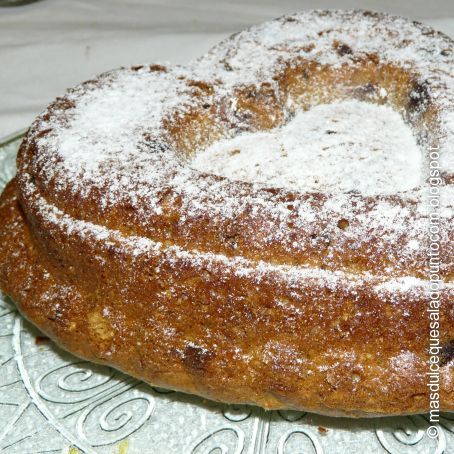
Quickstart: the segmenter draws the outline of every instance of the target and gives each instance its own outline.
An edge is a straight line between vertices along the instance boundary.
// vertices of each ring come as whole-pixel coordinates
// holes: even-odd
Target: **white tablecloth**
[[[366,1],[348,0],[317,1],[313,0],[263,0],[191,0],[42,0],[33,4],[12,8],[0,8],[0,137],[27,126],[40,111],[56,96],[63,93],[64,89],[106,70],[121,66],[149,62],[164,62],[183,63],[199,55],[222,38],[248,26],[287,13],[310,8],[359,8],[381,10],[403,15],[425,22],[454,37],[454,0],[370,0]]]

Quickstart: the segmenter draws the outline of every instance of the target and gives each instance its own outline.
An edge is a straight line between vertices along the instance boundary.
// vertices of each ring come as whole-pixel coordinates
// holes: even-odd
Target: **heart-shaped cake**
[[[436,356],[441,410],[454,411],[454,188],[454,41],[426,26],[397,17],[361,11],[313,11],[280,18],[229,37],[198,60],[184,67],[142,66],[112,71],[79,85],[54,102],[34,121],[19,150],[17,175],[2,194],[0,209],[0,287],[13,298],[22,314],[63,347],[81,357],[110,365],[153,384],[227,402],[256,404],[268,409],[293,408],[333,415],[367,416],[416,413],[429,410],[429,359]],[[436,355],[432,354],[432,339],[438,339]]]

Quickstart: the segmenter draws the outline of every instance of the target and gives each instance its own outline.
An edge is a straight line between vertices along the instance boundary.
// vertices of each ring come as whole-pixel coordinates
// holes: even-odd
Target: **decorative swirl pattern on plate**
[[[142,393],[138,395],[134,395],[121,398],[119,397],[122,393],[116,395],[87,408],[80,416],[77,422],[77,432],[81,439],[95,447],[114,444],[124,439],[132,434],[145,424],[152,413],[154,406],[154,400],[152,396]]]
[[[39,395],[44,399],[50,402],[59,403],[73,403],[82,402],[94,397],[100,393],[109,383],[116,374],[114,370],[108,367],[81,361],[51,369],[37,379],[36,384],[36,388]]]
[[[323,454],[324,452],[321,442],[316,435],[309,430],[301,428],[302,429],[292,429],[282,435],[279,440],[277,452],[279,454],[291,454],[296,452],[295,449],[299,449],[299,452],[319,454]]]
[[[378,439],[385,450],[390,453],[409,453],[422,452],[444,453],[446,446],[446,440],[442,429],[437,440],[432,440],[427,436],[426,431],[428,424],[424,417],[420,416],[410,416],[406,417],[382,418],[377,422],[376,434]]]
[[[224,417],[228,420],[234,422],[238,422],[243,421],[250,417],[252,413],[252,407],[244,405],[229,405],[224,407],[222,412]]]
[[[298,411],[294,410],[278,410],[277,413],[282,419],[289,422],[293,422],[301,420],[307,413],[307,412]]]
[[[219,429],[212,433],[202,438],[191,451],[191,454],[240,454],[243,452],[244,444],[244,434],[242,430],[237,428],[229,427]]]

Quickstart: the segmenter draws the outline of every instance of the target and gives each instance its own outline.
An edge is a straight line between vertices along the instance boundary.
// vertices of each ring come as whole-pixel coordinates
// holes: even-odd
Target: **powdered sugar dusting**
[[[92,91],[90,95],[77,100],[77,106],[72,112],[69,126],[61,129],[58,137],[59,153],[69,168],[77,168],[86,171],[99,165],[110,157],[115,156],[121,153],[127,156],[136,152],[142,138],[141,133],[146,123],[153,125],[162,114],[163,101],[174,99],[178,85],[165,73],[156,73],[152,79],[139,72],[132,78],[131,74],[119,72],[115,79],[115,90],[110,84]],[[180,97],[177,102],[182,102]]]
[[[268,132],[247,133],[216,142],[208,148],[197,153],[190,165],[198,170],[248,182],[259,182],[271,186],[306,192],[326,192],[330,193],[356,191],[366,195],[387,194],[413,189],[421,184],[422,154],[410,129],[397,112],[386,106],[351,100],[327,105],[318,105],[307,111],[300,112],[287,125]]]
[[[70,211],[76,205],[71,217],[90,216],[94,206],[99,208],[93,227],[119,215],[135,239],[129,251],[136,256],[151,238],[163,244],[174,242],[182,251],[188,243],[200,249],[215,249],[228,260],[269,255],[254,269],[261,270],[268,259],[278,256],[280,261],[309,265],[315,259],[314,273],[323,274],[325,269],[355,270],[356,263],[394,278],[423,275],[428,217],[423,205],[427,138],[430,134],[440,145],[442,172],[452,176],[452,142],[454,89],[452,42],[443,35],[400,18],[356,12],[325,12],[316,11],[285,17],[250,29],[225,41],[188,67],[123,69],[102,76],[96,83],[78,86],[36,120],[27,139],[36,146],[23,148],[32,154],[19,161],[18,183],[24,199],[42,195],[45,202]],[[259,132],[247,123],[251,112],[240,111],[235,95],[237,88],[266,86],[269,100],[281,99],[287,94],[274,77],[300,58],[323,65],[356,67],[363,57],[373,55],[383,64],[389,63],[412,74],[414,104],[404,99],[402,111],[396,112],[386,105],[394,94],[380,86],[359,87],[374,93],[370,101],[383,105],[373,105],[348,96],[329,104],[314,103],[305,111],[289,98],[280,105],[283,111],[280,129]],[[437,114],[437,124],[430,131],[418,130],[418,147],[406,120],[417,118],[428,105],[417,101],[426,95]],[[441,187],[441,212],[444,231],[448,231],[453,214],[452,185]],[[202,148],[207,123],[216,131],[216,141],[188,165],[184,157]],[[187,150],[180,150],[181,138],[189,129],[194,139]],[[201,228],[210,231],[213,244],[205,245]],[[239,267],[239,273],[253,274],[252,267]],[[194,128],[199,115],[210,120]],[[280,159],[268,159],[276,149]],[[239,158],[247,154],[246,166]],[[124,224],[108,228],[122,230]],[[302,142],[305,158],[300,160]],[[215,172],[228,178],[214,177]]]
[[[398,402],[400,411],[420,400],[419,384],[413,379],[426,352],[419,335],[427,328],[421,309],[427,299],[428,209],[422,196],[427,193],[427,147],[440,144],[445,185],[441,189],[440,225],[442,298],[447,321],[453,297],[452,266],[453,205],[450,148],[454,97],[452,41],[430,29],[399,18],[364,12],[314,12],[278,19],[232,37],[186,68],[141,67],[115,71],[69,91],[37,118],[20,149],[17,186],[24,217],[14,200],[15,224],[7,235],[16,246],[27,223],[39,243],[38,253],[22,246],[20,273],[7,264],[7,272],[22,278],[22,271],[42,255],[43,265],[64,284],[44,297],[74,311],[86,329],[79,303],[115,327],[118,352],[98,342],[94,344],[112,364],[136,363],[142,377],[147,369],[160,374],[165,362],[191,374],[189,390],[213,395],[223,387],[206,379],[246,378],[247,397],[252,382],[273,406],[274,396],[287,406],[299,379],[313,374],[316,401],[323,410],[339,406],[339,396],[358,396],[358,408],[363,408],[373,392],[380,408],[380,393],[392,392],[385,404]],[[58,298],[66,280],[86,289],[79,300]],[[158,346],[156,367],[140,351],[141,345]],[[34,293],[23,292],[23,301],[41,310]],[[66,327],[47,319],[58,338]],[[309,79],[316,96],[304,99]],[[402,398],[401,391],[406,380],[411,386]],[[191,155],[205,148],[191,163]],[[246,166],[238,159],[247,153]]]
[[[390,364],[393,369],[399,371],[397,372],[403,373],[409,369],[413,369],[415,365],[421,362],[420,358],[411,351],[405,350],[398,355],[390,359]]]
[[[105,74],[102,79],[102,83],[88,88],[82,86],[70,91],[66,96],[69,103],[73,103],[74,107],[66,111],[64,116],[58,109],[52,119],[41,119],[41,128],[51,127],[52,131],[36,141],[47,153],[37,156],[36,163],[41,165],[43,179],[51,179],[53,175],[59,174],[59,187],[82,194],[94,186],[106,188],[107,192],[101,203],[118,202],[119,198],[139,182],[153,184],[165,173],[165,161],[158,162],[153,152],[156,147],[161,147],[163,152],[166,146],[161,140],[158,144],[156,138],[162,134],[160,130],[163,116],[177,106],[183,111],[182,103],[190,103],[190,97],[184,91],[185,84],[177,78],[184,71],[180,68],[176,68],[170,73],[166,70],[150,72],[148,68],[135,70],[120,70]],[[171,166],[175,166],[176,156],[172,154]]]
[[[119,231],[111,229],[89,222],[73,219],[55,207],[48,204],[41,198],[37,198],[34,202],[37,212],[47,220],[52,229],[62,230],[69,236],[84,242],[97,242],[101,248],[104,244],[112,251],[125,252],[134,258],[160,256],[161,263],[170,263],[177,267],[186,261],[200,270],[215,271],[219,265],[225,267],[225,271],[240,277],[246,277],[260,284],[261,280],[271,275],[278,275],[280,280],[291,286],[307,285],[311,282],[333,290],[337,288],[352,289],[360,287],[366,284],[379,296],[388,293],[413,291],[417,293],[426,288],[427,281],[412,277],[389,279],[366,272],[359,274],[350,273],[342,271],[329,271],[303,266],[279,265],[260,260],[251,261],[242,257],[226,257],[225,255],[194,250],[187,250],[175,245],[168,246],[158,241],[134,235],[126,236]],[[278,301],[276,305],[292,311],[292,307]],[[454,290],[454,283],[448,283],[445,289]]]
[[[419,74],[420,80],[426,83],[430,94],[441,108],[440,117],[444,138],[441,144],[441,159],[444,166],[454,173],[454,117],[452,106],[454,101],[453,46],[449,38],[427,26],[410,21],[406,18],[362,11],[321,10],[304,12],[282,17],[277,20],[260,24],[238,34],[214,47],[212,51],[200,58],[196,69],[198,74],[207,77],[215,73],[227,86],[241,79],[244,83],[256,84],[266,80],[272,83],[274,70],[291,55],[294,61],[301,58],[333,67],[339,67],[351,63],[354,58],[369,55],[377,55],[382,62],[389,62]],[[335,43],[339,43],[344,51],[338,52],[335,48]],[[386,90],[380,89],[378,95],[387,97]]]

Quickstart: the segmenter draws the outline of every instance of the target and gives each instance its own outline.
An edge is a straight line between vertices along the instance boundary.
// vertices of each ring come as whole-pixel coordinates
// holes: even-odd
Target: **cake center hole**
[[[299,112],[284,126],[265,132],[244,133],[233,138],[219,140],[208,147],[195,153],[190,164],[191,168],[236,180],[259,183],[304,192],[356,192],[366,195],[389,194],[413,189],[422,183],[422,153],[410,128],[392,107],[353,100],[318,105],[307,111]]]

